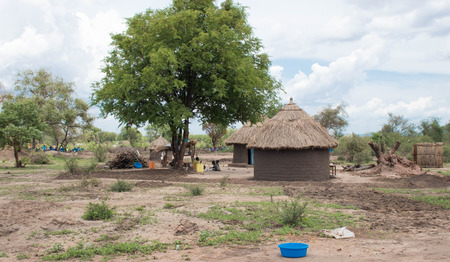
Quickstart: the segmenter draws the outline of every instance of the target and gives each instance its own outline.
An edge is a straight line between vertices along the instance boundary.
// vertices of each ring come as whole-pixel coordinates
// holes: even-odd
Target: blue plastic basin
[[[302,243],[282,243],[284,244],[279,244],[278,247],[280,248],[281,254],[284,257],[288,257],[293,258],[302,257],[306,256],[307,250],[309,246],[309,245]]]
[[[142,168],[142,164],[138,162],[135,162],[134,164],[135,168]]]

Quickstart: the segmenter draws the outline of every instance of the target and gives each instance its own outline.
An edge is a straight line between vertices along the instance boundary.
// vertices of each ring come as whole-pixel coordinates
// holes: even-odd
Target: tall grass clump
[[[101,204],[97,203],[93,203],[89,202],[84,214],[83,214],[82,218],[86,220],[107,220],[113,217],[114,213],[113,210],[114,209],[109,207],[106,203],[102,202]]]
[[[219,184],[221,188],[225,188],[227,186],[228,182],[228,176],[225,176],[221,178],[220,183],[221,184]]]
[[[132,190],[133,186],[131,183],[128,183],[122,180],[117,180],[117,182],[112,185],[110,189],[114,192],[127,192]]]
[[[298,199],[294,199],[290,201],[287,200],[279,202],[280,208],[281,222],[286,225],[295,226],[296,226],[300,225],[305,217],[305,213],[308,202],[301,203]]]
[[[188,189],[191,196],[197,196],[202,195],[205,189],[201,186],[197,185],[192,185],[194,186],[187,186],[187,190]]]

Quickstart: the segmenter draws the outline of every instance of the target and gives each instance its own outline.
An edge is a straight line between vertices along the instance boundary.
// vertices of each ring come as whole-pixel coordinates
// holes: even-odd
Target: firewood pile
[[[135,163],[136,162],[140,163],[143,167],[147,167],[148,169],[148,163],[143,156],[138,150],[134,149],[126,149],[128,150],[124,150],[121,152],[117,153],[114,159],[110,161],[108,161],[106,165],[111,169],[122,169],[133,168]]]
[[[355,165],[351,165],[343,166],[342,165],[343,171],[358,171],[370,169],[376,166],[377,165],[372,164],[368,165],[364,165],[356,164]]]

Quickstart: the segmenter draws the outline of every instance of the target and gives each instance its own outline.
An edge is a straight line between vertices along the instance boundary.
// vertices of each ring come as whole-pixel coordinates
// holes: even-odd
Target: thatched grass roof
[[[151,150],[155,150],[157,147],[161,146],[165,146],[170,145],[170,142],[169,142],[161,136],[155,140],[149,145],[149,149]]]
[[[263,121],[252,125],[249,121],[245,124],[238,130],[225,140],[225,145],[241,144],[245,145],[249,143],[253,138],[259,130],[259,129],[263,124],[263,122],[268,120],[267,116]]]
[[[326,129],[294,103],[291,97],[291,101],[272,118],[263,124],[254,138],[247,144],[247,148],[253,148],[265,150],[284,150],[321,149],[328,149],[337,147],[338,143],[336,139],[330,135]]]

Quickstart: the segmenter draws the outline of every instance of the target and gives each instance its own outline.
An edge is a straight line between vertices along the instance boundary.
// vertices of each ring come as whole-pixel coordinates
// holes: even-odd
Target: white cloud
[[[307,75],[300,70],[292,80],[288,81],[286,86],[287,96],[293,96],[298,99],[304,98],[310,96],[316,96],[320,94],[321,99],[331,99],[342,96],[358,83],[364,80],[365,76],[365,71],[372,69],[382,63],[385,59],[387,55],[383,39],[375,35],[367,35],[362,40],[359,48],[355,50],[349,55],[345,57],[341,57],[327,66],[322,66],[317,63],[313,64],[311,68],[312,70],[311,74]]]
[[[269,70],[270,71],[270,75],[274,77],[279,81],[281,80],[282,73],[284,69],[282,66],[278,65],[273,65],[275,66],[271,66]]]
[[[97,13],[93,18],[89,18],[85,13],[77,12],[76,16],[78,20],[78,28],[77,33],[78,41],[78,45],[87,55],[90,59],[88,67],[92,70],[88,70],[86,75],[82,79],[78,78],[75,80],[82,81],[83,90],[87,93],[91,91],[89,87],[92,82],[100,80],[102,75],[100,71],[102,64],[102,60],[107,56],[111,39],[110,34],[125,31],[125,21],[117,11],[111,10],[110,11]]]
[[[43,34],[39,33],[34,27],[26,27],[21,35],[17,38],[13,40],[0,45],[0,59],[2,62],[0,65],[0,69],[3,69],[19,61],[25,61],[31,58],[36,58],[43,55],[46,52],[54,48],[60,44],[63,36],[57,33]]]
[[[416,123],[429,118],[436,117],[448,122],[448,113],[450,110],[450,106],[446,103],[445,99],[436,99],[430,96],[426,97],[419,97],[414,100],[408,100],[393,102],[394,103],[387,102],[385,98],[375,97],[372,98],[362,105],[352,105],[348,106],[347,111],[351,125],[348,131],[359,133],[366,133],[380,130],[383,123],[386,123],[388,117],[388,113],[392,113],[395,115],[401,115],[410,121]]]

